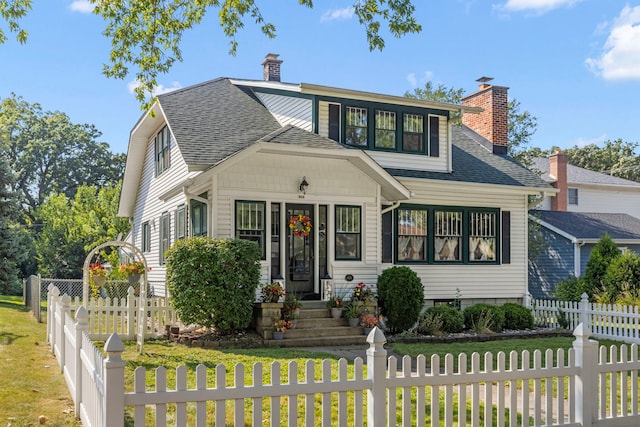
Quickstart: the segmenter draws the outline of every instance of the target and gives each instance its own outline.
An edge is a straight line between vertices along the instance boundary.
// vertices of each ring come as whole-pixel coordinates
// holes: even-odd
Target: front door
[[[314,299],[314,236],[313,205],[307,204],[287,204],[287,213],[286,220],[287,238],[286,255],[288,272],[288,276],[286,281],[287,293],[293,293],[300,299]]]

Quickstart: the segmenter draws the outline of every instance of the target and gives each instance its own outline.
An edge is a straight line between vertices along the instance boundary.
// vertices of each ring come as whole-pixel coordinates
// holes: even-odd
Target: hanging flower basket
[[[299,236],[308,236],[311,231],[312,227],[311,221],[309,217],[305,215],[295,215],[290,218],[289,223],[289,227],[293,232],[294,235]]]

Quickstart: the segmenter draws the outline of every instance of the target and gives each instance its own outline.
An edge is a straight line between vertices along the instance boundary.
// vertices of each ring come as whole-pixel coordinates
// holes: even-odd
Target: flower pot
[[[97,287],[101,287],[105,285],[106,283],[106,277],[104,276],[92,276],[93,281],[94,283]]]
[[[364,327],[364,335],[367,335],[368,336],[372,329],[371,327]]]
[[[273,331],[272,336],[273,339],[276,340],[282,340],[284,337],[284,332],[278,331]]]
[[[342,317],[342,313],[343,309],[341,308],[330,308],[331,316],[332,318],[337,319]]]
[[[348,321],[350,327],[358,327],[360,323],[360,319],[356,317],[354,318],[349,318]]]
[[[140,274],[129,274],[128,277],[128,281],[130,284],[137,283],[140,281]]]

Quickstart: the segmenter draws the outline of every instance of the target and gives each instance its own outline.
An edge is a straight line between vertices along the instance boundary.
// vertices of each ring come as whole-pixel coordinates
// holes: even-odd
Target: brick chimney
[[[549,156],[549,175],[556,180],[551,186],[560,190],[558,194],[551,198],[551,211],[567,211],[568,207],[568,195],[567,170],[568,156],[560,151],[559,150]]]
[[[278,60],[279,54],[274,54],[270,53],[267,54],[263,63],[263,76],[265,81],[275,81],[280,82],[280,64],[284,61]]]
[[[508,87],[498,86],[494,86],[488,83],[493,78],[487,77],[482,77],[476,81],[480,83],[478,92],[462,98],[462,105],[482,108],[484,111],[478,114],[469,113],[462,116],[462,123],[493,143],[493,153],[503,155],[507,154],[508,142]]]

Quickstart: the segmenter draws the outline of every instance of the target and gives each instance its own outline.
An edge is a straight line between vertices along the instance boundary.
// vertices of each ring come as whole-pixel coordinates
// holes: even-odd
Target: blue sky
[[[594,0],[414,0],[417,18],[424,28],[421,33],[396,39],[387,34],[384,51],[369,52],[365,34],[350,8],[354,1],[316,0],[314,9],[299,7],[296,1],[257,1],[266,20],[276,24],[278,36],[275,40],[266,39],[249,21],[239,35],[239,48],[236,57],[228,56],[228,44],[217,22],[217,12],[212,10],[201,26],[186,34],[183,40],[183,62],[175,65],[169,74],[160,76],[158,92],[186,86],[219,77],[262,79],[262,62],[266,53],[279,53],[282,60],[282,81],[296,83],[303,82],[396,95],[421,87],[429,80],[472,93],[477,89],[476,79],[482,76],[494,77],[493,84],[510,87],[509,96],[538,118],[538,129],[531,144],[544,149],[556,144],[562,148],[620,138],[626,141],[640,141],[640,1]],[[102,75],[102,66],[108,59],[110,43],[102,34],[105,22],[93,14],[87,0],[47,0],[33,2],[33,9],[21,24],[29,33],[29,41],[22,46],[11,37],[0,49],[0,99],[13,92],[32,103],[40,103],[45,110],[64,111],[77,123],[92,123],[103,133],[102,140],[110,144],[114,152],[126,152],[130,130],[142,113],[132,91],[134,77],[123,80],[108,79]]]

